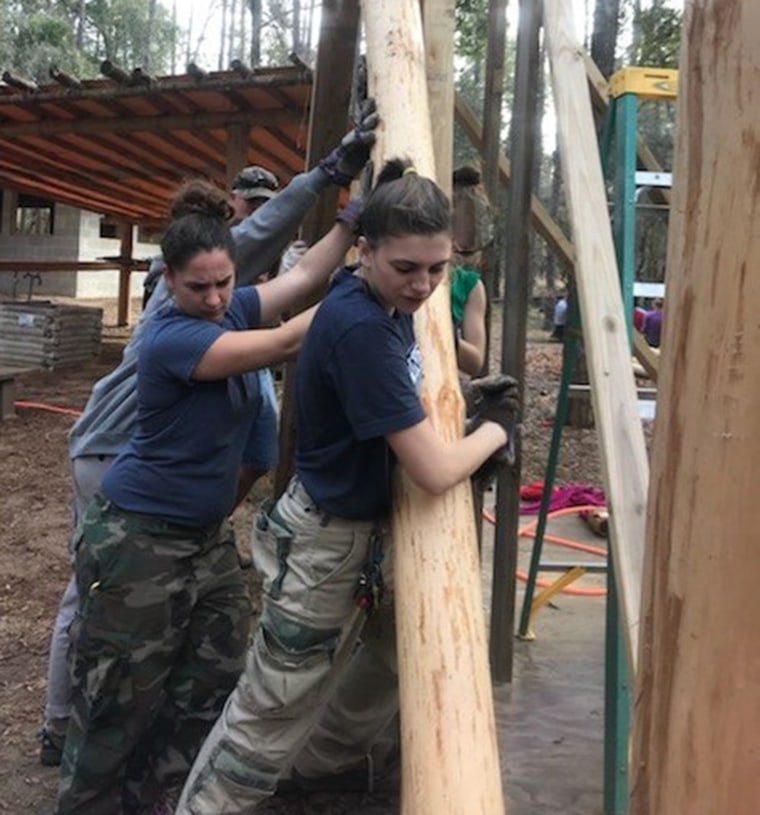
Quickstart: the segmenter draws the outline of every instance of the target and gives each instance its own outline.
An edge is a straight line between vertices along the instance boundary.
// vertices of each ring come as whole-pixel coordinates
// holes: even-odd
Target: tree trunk
[[[711,815],[731,813],[750,815],[758,811],[758,729],[760,725],[760,631],[755,614],[760,557],[757,529],[757,465],[760,458],[760,324],[760,277],[755,272],[760,249],[760,167],[757,143],[760,121],[755,82],[760,70],[760,5],[754,0],[692,0],[686,4],[679,85],[678,133],[668,260],[664,337],[661,356],[644,581],[641,660],[635,715],[632,815]]]
[[[76,42],[77,47],[81,50],[84,48],[84,35],[86,20],[86,0],[79,0],[79,3],[77,17]]]
[[[615,58],[619,18],[619,0],[596,0],[590,51],[592,59],[607,79],[615,72]]]
[[[220,71],[225,69],[226,41],[228,18],[228,0],[221,0],[221,18],[220,39],[218,61],[218,68]]]
[[[156,0],[149,0],[148,7],[147,25],[144,48],[144,52],[142,60],[143,66],[148,73],[151,69],[151,33],[155,27],[156,9]]]
[[[262,25],[262,0],[248,0],[251,14],[251,34],[250,57],[251,67],[258,67],[261,63],[261,47]]]
[[[292,49],[294,53],[301,54],[302,43],[301,34],[301,7],[300,0],[292,0],[293,4],[292,25]]]
[[[395,545],[395,585],[401,702],[403,772],[402,811],[407,815],[500,815],[504,812],[486,648],[476,540],[469,483],[462,483],[438,498],[422,492],[401,472],[397,481],[392,522]],[[375,158],[377,162],[394,155],[410,156],[421,176],[435,176],[434,155],[427,94],[422,30],[418,0],[364,0],[369,87],[383,119]],[[447,288],[441,287],[423,309],[415,325],[423,361],[423,402],[438,433],[447,440],[461,435],[464,414],[457,376]]]

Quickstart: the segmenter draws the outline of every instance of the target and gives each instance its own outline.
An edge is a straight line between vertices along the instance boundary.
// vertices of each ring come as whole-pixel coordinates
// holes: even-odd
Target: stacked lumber
[[[20,303],[16,302],[0,303],[0,365],[52,369],[90,360],[100,352],[103,310],[99,308],[31,301]]]

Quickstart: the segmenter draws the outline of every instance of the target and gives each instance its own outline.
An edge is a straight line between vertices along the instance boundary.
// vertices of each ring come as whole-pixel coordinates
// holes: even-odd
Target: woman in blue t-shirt
[[[420,487],[436,495],[465,479],[508,443],[507,429],[516,405],[514,383],[474,423],[476,430],[462,439],[446,442],[437,434],[420,401],[421,363],[411,319],[443,279],[452,253],[450,204],[442,190],[401,161],[386,165],[361,217],[358,270],[340,272],[308,331],[299,356],[296,389],[298,441],[296,475],[276,505],[256,520],[254,561],[264,579],[263,611],[247,657],[247,667],[193,766],[176,813],[247,812],[275,790],[282,775],[292,767],[302,780],[345,770],[366,754],[397,711],[392,613],[380,603],[365,628],[366,611],[377,604],[381,590],[381,538],[390,511],[392,474],[397,460]],[[356,650],[357,637],[365,626],[362,648]]]
[[[234,245],[228,223],[231,209],[219,189],[198,180],[180,189],[161,246],[173,300],[160,309],[145,330],[138,363],[138,411],[136,431],[103,479],[102,492],[89,507],[74,542],[80,611],[72,626],[74,707],[64,752],[57,815],[113,815],[150,812],[163,794],[182,783],[192,760],[242,670],[251,614],[247,590],[226,520],[234,505],[244,445],[261,403],[256,370],[294,356],[313,314],[313,309],[274,328],[261,329],[323,285],[354,239],[353,207],[348,207],[333,229],[286,275],[258,286],[235,289]]]

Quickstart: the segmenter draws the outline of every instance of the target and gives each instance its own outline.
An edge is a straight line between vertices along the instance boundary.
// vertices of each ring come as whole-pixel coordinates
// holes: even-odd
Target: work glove
[[[494,477],[501,466],[513,466],[515,462],[516,436],[518,431],[517,418],[520,410],[519,385],[516,379],[504,374],[494,374],[489,376],[471,380],[467,388],[466,401],[471,405],[474,412],[467,420],[465,427],[465,435],[472,433],[485,421],[494,421],[504,428],[508,437],[507,444],[493,453],[472,476],[479,488],[485,489]]]
[[[361,171],[369,159],[372,147],[376,140],[375,129],[379,122],[374,99],[369,97],[362,106],[359,120],[354,128],[345,136],[337,147],[326,157],[320,160],[319,165],[333,183],[339,186],[348,186],[351,182]]]

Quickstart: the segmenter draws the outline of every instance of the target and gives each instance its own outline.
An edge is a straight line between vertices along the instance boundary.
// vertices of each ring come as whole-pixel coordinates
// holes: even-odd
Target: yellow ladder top
[[[644,98],[652,98],[675,99],[677,95],[678,83],[678,69],[662,69],[646,67],[628,67],[618,71],[610,78],[609,85],[611,95],[616,98],[627,93],[632,93]]]

